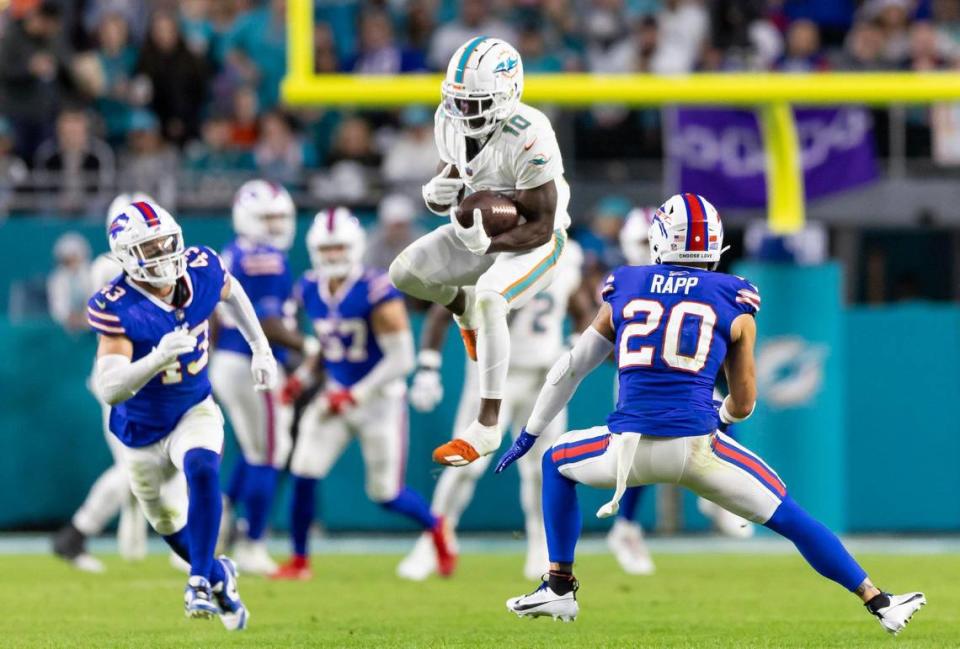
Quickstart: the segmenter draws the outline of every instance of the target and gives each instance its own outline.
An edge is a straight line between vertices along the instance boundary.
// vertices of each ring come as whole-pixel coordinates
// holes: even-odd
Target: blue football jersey
[[[296,287],[296,296],[312,322],[323,349],[324,366],[332,379],[342,386],[349,387],[361,379],[381,360],[383,353],[371,330],[371,316],[375,308],[390,300],[402,299],[402,294],[393,286],[385,272],[377,270],[364,270],[358,278],[346,280],[337,295],[330,295],[326,283],[320,281],[315,272],[309,271],[302,276]]]
[[[208,247],[193,247],[186,250],[187,270],[177,289],[187,292],[181,306],[175,307],[148,293],[125,275],[118,276],[88,301],[88,321],[94,331],[102,335],[127,336],[133,343],[133,362],[141,359],[153,350],[163,336],[177,327],[185,327],[199,340],[193,352],[180,356],[178,367],[160,373],[152,379],[133,397],[111,408],[109,428],[128,447],[143,447],[159,441],[172,431],[186,411],[206,398],[212,392],[207,370],[209,341],[209,317],[220,300],[220,295],[228,275],[219,256]]]
[[[222,251],[223,262],[231,276],[239,282],[250,299],[260,320],[272,317],[283,317],[283,305],[291,297],[293,281],[286,254],[282,251],[266,244],[254,244],[237,238]],[[228,350],[250,355],[249,346],[234,322],[228,318],[220,317],[221,325],[215,345],[219,349]],[[286,361],[287,349],[278,345],[272,347],[275,358],[281,363]]]
[[[660,436],[690,436],[712,433],[720,422],[713,401],[713,390],[730,342],[730,328],[735,318],[742,314],[754,315],[759,311],[760,299],[758,289],[745,279],[722,273],[675,265],[622,266],[609,275],[602,290],[603,299],[611,305],[616,337],[616,358],[618,367],[619,395],[616,409],[607,419],[608,426],[612,432],[632,432]]]

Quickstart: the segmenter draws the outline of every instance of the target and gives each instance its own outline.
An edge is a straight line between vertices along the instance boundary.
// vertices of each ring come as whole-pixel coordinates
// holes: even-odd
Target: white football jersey
[[[107,252],[101,254],[95,258],[91,265],[90,276],[91,274],[91,284],[98,290],[123,272],[120,263],[115,259],[111,253]]]
[[[491,190],[509,194],[519,190],[536,188],[552,180],[556,183],[558,194],[554,228],[565,229],[571,224],[568,212],[570,189],[563,176],[563,164],[556,136],[548,118],[538,110],[520,102],[515,113],[496,128],[480,152],[472,160],[466,161],[466,138],[457,131],[454,124],[439,107],[435,114],[435,137],[441,161],[455,165],[469,192]]]
[[[556,271],[556,275],[550,286],[533,297],[529,303],[510,314],[511,357],[510,366],[521,368],[550,368],[563,351],[564,347],[563,326],[571,297],[581,285],[583,256],[580,246],[574,240],[568,240]]]

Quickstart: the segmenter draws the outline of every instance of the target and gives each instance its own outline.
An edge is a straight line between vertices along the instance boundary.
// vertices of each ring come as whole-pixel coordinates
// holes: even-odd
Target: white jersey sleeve
[[[455,139],[456,133],[450,121],[444,113],[441,105],[436,109],[434,118],[435,124],[435,140],[439,156],[442,162],[457,165],[456,144]]]
[[[96,258],[92,263],[90,273],[92,285],[97,291],[122,273],[122,268],[118,261],[109,253],[103,253]]]

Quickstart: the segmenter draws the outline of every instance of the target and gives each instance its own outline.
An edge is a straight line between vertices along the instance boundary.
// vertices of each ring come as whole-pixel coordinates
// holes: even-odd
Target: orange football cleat
[[[477,362],[477,330],[473,329],[467,329],[461,328],[460,332],[466,352],[471,361]]]
[[[298,581],[304,581],[312,579],[312,572],[310,568],[308,557],[298,556],[294,555],[289,561],[278,568],[269,578],[275,580]]]
[[[436,448],[433,452],[433,461],[438,464],[452,466],[464,466],[471,463],[479,458],[479,454],[471,444],[461,439],[454,439]]]
[[[448,577],[452,575],[455,570],[457,562],[457,555],[454,550],[448,527],[444,517],[438,517],[435,525],[430,531],[431,537],[436,551],[437,565],[437,569],[439,574],[444,577]]]

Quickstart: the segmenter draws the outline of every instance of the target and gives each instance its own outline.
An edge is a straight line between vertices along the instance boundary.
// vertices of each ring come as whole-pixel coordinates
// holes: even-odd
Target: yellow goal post
[[[763,73],[700,73],[672,76],[641,74],[606,75],[579,73],[525,75],[523,100],[529,103],[579,108],[602,102],[638,106],[688,105],[709,106],[740,106],[757,110],[767,157],[768,222],[772,231],[786,234],[804,227],[804,196],[797,135],[791,105],[813,105],[924,103],[960,100],[960,72],[893,72],[889,73],[825,73],[803,74]],[[367,75],[314,73],[313,48],[314,9],[312,0],[287,0],[288,71],[280,89],[285,103],[292,106],[388,107],[439,103],[441,74]]]

